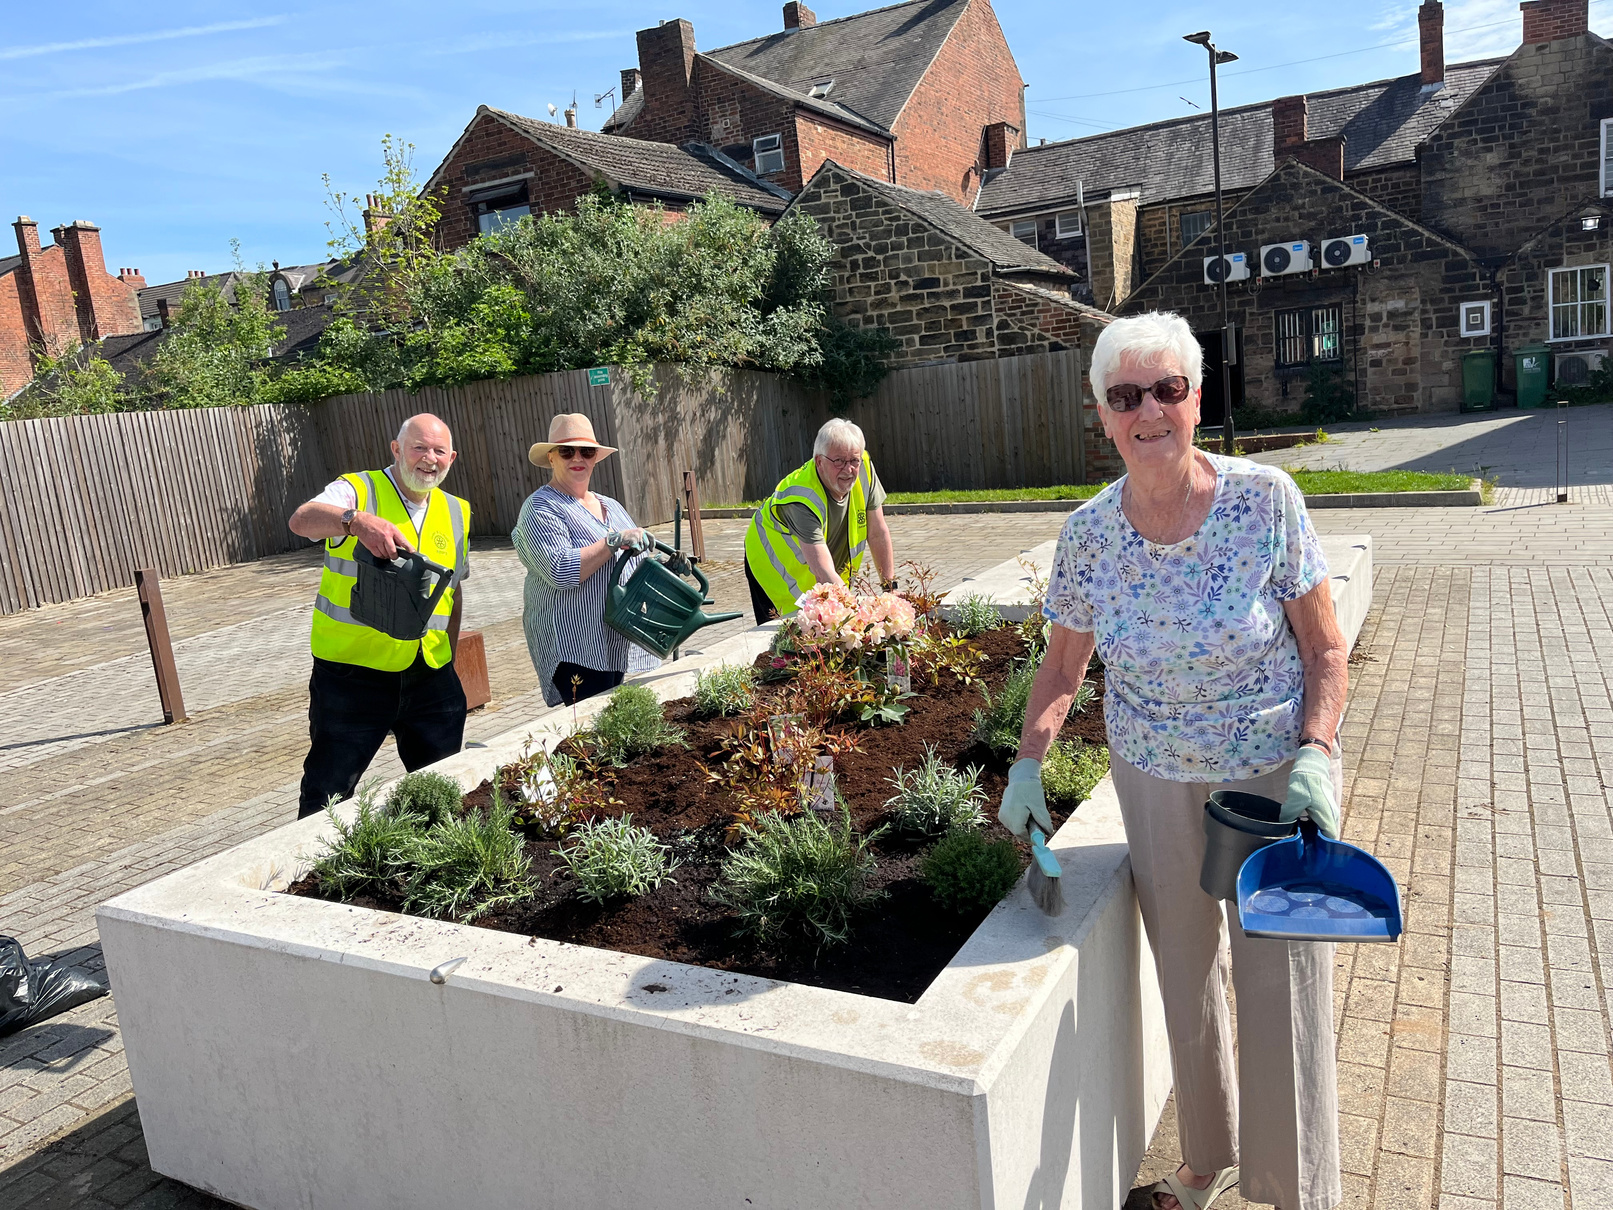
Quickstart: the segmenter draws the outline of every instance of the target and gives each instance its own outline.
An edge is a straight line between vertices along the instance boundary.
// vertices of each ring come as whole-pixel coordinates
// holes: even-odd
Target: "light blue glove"
[[[1339,832],[1338,820],[1339,812],[1330,756],[1313,745],[1302,746],[1294,761],[1287,789],[1287,794],[1279,816],[1281,822],[1293,822],[1306,812],[1322,833],[1331,839],[1337,839]]]
[[[1026,837],[1028,820],[1033,816],[1044,832],[1051,836],[1054,830],[1046,804],[1041,779],[1041,761],[1029,757],[1016,761],[1010,770],[1007,786],[998,815],[999,821],[1011,832],[1020,837]]]

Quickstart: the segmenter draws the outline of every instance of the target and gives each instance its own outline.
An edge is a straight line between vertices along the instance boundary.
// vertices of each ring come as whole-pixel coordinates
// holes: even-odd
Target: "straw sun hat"
[[[536,466],[549,467],[548,454],[559,445],[580,446],[591,446],[601,451],[597,461],[601,461],[613,453],[618,452],[617,447],[605,446],[596,440],[591,420],[582,413],[563,414],[552,417],[549,432],[549,440],[535,443],[529,448],[529,461]]]

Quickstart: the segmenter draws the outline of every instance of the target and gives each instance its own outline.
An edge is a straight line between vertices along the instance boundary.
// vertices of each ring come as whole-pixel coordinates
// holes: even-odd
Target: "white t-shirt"
[[[336,479],[310,502],[334,505],[344,510],[358,508],[357,493],[353,486],[346,479]],[[426,501],[415,502],[400,489],[398,494],[404,505],[417,534],[424,520],[429,503],[429,495]],[[468,579],[470,574],[468,558],[463,558],[459,560],[462,570],[456,577],[456,583]],[[385,473],[396,489],[397,483],[392,467],[387,467]]]

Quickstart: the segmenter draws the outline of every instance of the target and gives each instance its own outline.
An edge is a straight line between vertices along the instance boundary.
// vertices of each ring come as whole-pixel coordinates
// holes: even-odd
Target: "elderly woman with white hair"
[[[1096,341],[1089,373],[1104,425],[1128,472],[1070,516],[1057,545],[1044,612],[1052,625],[1048,652],[1034,682],[1019,751],[998,818],[1021,836],[1032,816],[1050,833],[1039,768],[1096,650],[1106,669],[1105,713],[1113,770],[1141,913],[1154,955],[1170,1043],[1183,1164],[1153,1190],[1157,1210],[1200,1210],[1235,1183],[1246,1200],[1297,1210],[1327,1210],[1341,1200],[1330,944],[1248,938],[1225,923],[1223,905],[1200,889],[1204,803],[1213,790],[1240,790],[1280,801],[1284,822],[1306,813],[1328,835],[1337,837],[1342,774],[1336,738],[1347,694],[1347,645],[1334,615],[1325,560],[1295,482],[1279,469],[1194,449],[1202,373],[1200,345],[1180,316],[1155,313],[1114,321]],[[1228,957],[1239,1013],[1236,1064],[1226,994]]]
[[[871,553],[883,588],[890,591],[896,585],[893,543],[883,513],[885,493],[868,454],[863,430],[851,421],[835,417],[824,424],[816,435],[813,458],[781,481],[755,513],[745,537],[746,573],[757,623],[795,612],[799,598],[817,583],[852,583],[865,553]]]

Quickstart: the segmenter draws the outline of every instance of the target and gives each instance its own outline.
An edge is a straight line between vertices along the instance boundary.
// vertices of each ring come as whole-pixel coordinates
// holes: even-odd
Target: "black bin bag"
[[[29,962],[20,944],[13,938],[0,936],[0,1038],[107,994],[108,988],[78,969],[58,963]]]

